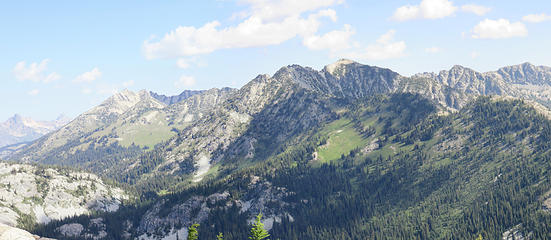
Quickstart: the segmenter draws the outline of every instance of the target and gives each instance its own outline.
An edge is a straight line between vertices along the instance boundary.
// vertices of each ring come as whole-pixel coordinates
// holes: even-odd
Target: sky
[[[167,95],[175,95],[187,89],[203,89],[227,87],[239,88],[259,74],[273,74],[282,66],[297,64],[318,69],[344,57],[365,64],[389,68],[405,76],[421,72],[437,72],[459,64],[482,72],[496,70],[500,67],[528,62],[538,65],[551,66],[551,1],[477,0],[401,0],[383,1],[361,0],[271,0],[156,1],[134,0],[106,1],[41,1],[22,0],[3,2],[0,8],[0,82],[1,122],[16,113],[39,120],[51,120],[62,114],[75,117],[100,103],[114,93],[123,89],[137,91],[144,89]]]

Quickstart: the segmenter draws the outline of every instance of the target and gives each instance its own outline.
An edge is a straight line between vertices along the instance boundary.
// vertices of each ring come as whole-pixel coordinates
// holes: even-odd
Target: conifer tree
[[[262,215],[262,213],[259,213],[256,218],[256,222],[254,223],[250,233],[250,235],[249,239],[254,240],[261,240],[265,239],[270,236],[266,230],[264,229],[264,225],[261,221]]]
[[[199,226],[199,224],[194,224],[188,228],[188,233],[187,240],[198,240],[198,233],[197,229]]]

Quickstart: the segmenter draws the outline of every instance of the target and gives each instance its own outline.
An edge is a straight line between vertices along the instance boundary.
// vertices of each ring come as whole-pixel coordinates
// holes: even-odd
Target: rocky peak
[[[23,118],[22,116],[18,114],[14,114],[14,116],[13,116],[6,121],[6,124],[9,126],[18,125],[23,124]]]
[[[275,73],[273,78],[281,82],[287,82],[297,84],[301,87],[310,90],[315,91],[323,95],[332,95],[338,97],[353,98],[357,98],[376,93],[384,93],[392,91],[396,80],[401,77],[399,74],[388,69],[359,64],[360,63],[345,59],[341,59],[335,63],[326,66],[321,71],[317,71],[311,68],[297,65],[290,65],[282,68]]]
[[[280,69],[274,74],[273,79],[282,83],[294,84],[298,84],[302,87],[308,89],[315,89],[315,87],[323,76],[321,76],[319,72],[311,68],[307,67],[303,67],[299,65],[289,65]]]
[[[551,85],[551,68],[542,66],[536,66],[527,62],[522,64],[504,67],[495,72],[503,78],[506,82],[516,84],[522,84],[545,85]]]
[[[172,96],[168,96],[160,94],[158,94],[154,92],[150,92],[150,95],[154,98],[167,105],[171,105],[182,101],[195,95],[200,94],[204,92],[204,90],[184,90],[183,92],[178,95]]]
[[[137,94],[132,91],[131,91],[127,89],[123,89],[123,90],[116,92],[113,96],[114,99],[124,99],[128,100],[136,96]]]
[[[55,122],[58,127],[62,127],[62,126],[67,124],[67,123],[71,122],[72,118],[71,118],[68,116],[64,114],[60,114],[55,120]]]
[[[472,69],[458,65],[454,65],[451,69],[447,71],[443,70],[436,76],[436,80],[446,86],[462,91],[462,92],[467,91],[485,92],[485,80],[484,76],[480,73]]]
[[[476,76],[477,74],[481,75],[479,73],[472,69],[459,65],[455,65],[448,71],[441,71],[441,74],[448,74],[448,76],[456,78],[460,78],[463,76],[469,77]]]
[[[141,98],[146,98],[151,97],[150,92],[144,89],[141,90],[137,93],[139,94]]]
[[[325,66],[323,70],[335,76],[336,74],[337,76],[339,72],[340,73],[344,72],[345,67],[350,64],[357,64],[357,62],[347,59],[341,59],[337,61],[336,62]]]
[[[89,111],[88,114],[92,113],[96,113],[103,112],[107,114],[114,113],[119,114],[123,113],[130,108],[140,101],[140,94],[138,94],[126,89],[118,92],[104,101],[103,103]]]

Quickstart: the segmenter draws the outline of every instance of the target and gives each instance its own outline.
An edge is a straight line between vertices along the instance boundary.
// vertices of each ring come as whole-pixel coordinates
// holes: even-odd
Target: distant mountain
[[[203,92],[203,90],[195,90],[197,91],[191,90],[184,90],[181,94],[173,96],[166,96],[164,95],[151,92],[150,93],[152,97],[167,105],[169,105],[180,102],[194,95],[199,94]]]
[[[429,73],[417,74],[402,83],[399,87],[400,91],[405,91],[418,92],[442,104],[451,108],[458,109],[465,105],[466,102],[480,95],[493,95],[506,96],[524,99],[534,101],[551,108],[551,68],[542,66],[535,66],[529,63],[523,64],[501,68],[496,71],[481,73],[475,71],[471,69],[456,65],[447,71],[442,71],[438,73]]]
[[[32,141],[48,133],[58,129],[68,123],[71,120],[67,117],[61,114],[56,120],[50,121],[39,121],[28,118],[16,114],[4,122],[0,123],[0,147],[14,144],[19,143]]]

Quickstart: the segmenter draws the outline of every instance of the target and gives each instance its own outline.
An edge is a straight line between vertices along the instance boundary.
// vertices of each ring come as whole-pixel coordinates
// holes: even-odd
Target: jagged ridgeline
[[[272,239],[472,239],[481,235],[485,240],[512,236],[546,240],[550,233],[551,219],[546,207],[551,205],[551,184],[549,180],[551,124],[547,118],[550,100],[551,69],[525,64],[500,69],[494,72],[481,73],[459,66],[437,74],[427,73],[406,77],[387,69],[341,60],[319,71],[296,65],[283,67],[272,76],[260,75],[240,89],[215,89],[167,97],[143,91],[139,93],[122,92],[77,118],[67,126],[44,137],[11,155],[10,160],[84,167],[126,185],[136,199],[114,213],[104,212],[52,222],[32,229],[37,235],[73,239],[102,235],[107,239],[140,239],[185,238],[189,226],[199,222],[199,239],[215,239],[219,231],[228,239],[247,239],[251,221],[261,211]]]

